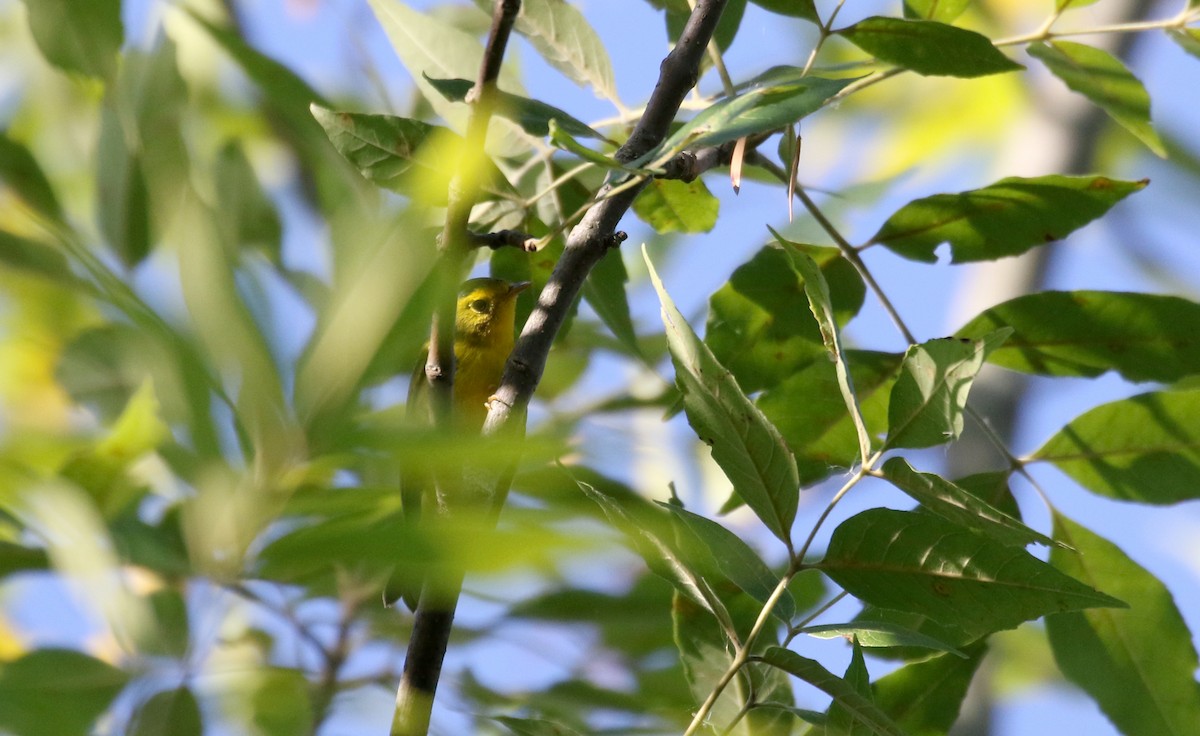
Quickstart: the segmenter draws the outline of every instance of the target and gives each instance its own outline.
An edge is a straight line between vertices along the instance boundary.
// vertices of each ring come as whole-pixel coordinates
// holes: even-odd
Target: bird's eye
[[[489,310],[489,304],[488,300],[480,298],[482,299],[475,299],[469,303],[469,307],[474,311],[481,313],[487,313]]]

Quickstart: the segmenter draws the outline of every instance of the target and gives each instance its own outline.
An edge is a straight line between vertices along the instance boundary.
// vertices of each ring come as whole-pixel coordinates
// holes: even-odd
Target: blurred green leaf
[[[1050,462],[1093,493],[1117,499],[1154,504],[1169,504],[1200,498],[1200,391],[1188,391],[1148,393],[1099,406],[1074,419],[1033,454],[1032,459]]]
[[[274,205],[263,189],[241,146],[234,140],[223,145],[217,156],[215,174],[218,220],[232,256],[241,248],[251,248],[260,251],[272,264],[281,264],[282,225]]]
[[[4,540],[0,540],[0,580],[16,573],[37,570],[44,570],[48,568],[49,562],[46,552],[43,550]]]
[[[675,307],[658,277],[647,254],[642,252],[660,300],[677,382],[683,392],[684,407],[690,423],[702,441],[709,445],[713,458],[731,481],[736,492],[778,538],[790,546],[790,535],[797,508],[799,479],[795,461],[779,433],[756,406],[743,394],[732,374],[721,365]]]
[[[1128,736],[1184,736],[1193,732],[1200,721],[1200,687],[1195,678],[1198,661],[1190,632],[1170,592],[1159,580],[1107,540],[1055,512],[1054,536],[1072,549],[1053,549],[1050,562],[1066,573],[1133,601],[1129,610],[1092,610],[1047,616],[1046,629],[1058,665],[1066,677],[1090,695],[1119,730]]]
[[[11,269],[47,278],[57,283],[73,286],[83,286],[83,282],[74,275],[65,256],[51,245],[25,238],[0,230],[0,262],[6,270]]]
[[[601,134],[561,109],[540,101],[498,90],[495,95],[495,114],[510,119],[531,135],[546,138],[549,134],[549,121],[556,120],[561,129],[576,137],[604,138]],[[425,76],[426,81],[447,99],[454,102],[463,102],[474,86],[474,82],[464,79],[438,79]],[[522,5],[523,10],[529,6]]]
[[[952,646],[933,637],[904,627],[893,622],[881,621],[873,621],[863,618],[847,624],[828,624],[807,626],[797,629],[798,632],[821,639],[843,638],[857,641],[862,647],[875,648],[904,646],[924,648],[936,651],[949,653],[965,658],[964,654]]]
[[[731,371],[746,392],[772,387],[813,363],[828,363],[821,333],[804,292],[803,277],[796,269],[789,255],[780,247],[766,246],[733,272],[728,282],[711,296],[705,341],[717,359]],[[832,306],[840,326],[861,309],[865,296],[865,287],[853,267],[835,249],[810,246],[804,249],[821,267],[833,299]]]
[[[1124,603],[1063,574],[1019,548],[1003,545],[927,513],[907,512],[876,508],[855,515],[838,526],[818,567],[857,598],[876,606],[926,615],[936,621],[980,635],[1014,627],[1023,622],[1052,613],[1096,607],[1125,607]]]
[[[781,647],[770,647],[761,656],[761,661],[796,677],[833,697],[838,707],[875,733],[884,736],[905,736],[904,732],[877,706],[850,682],[831,673],[818,662]]]
[[[1128,195],[1145,187],[1149,180],[1135,182],[1115,180],[1097,176],[1072,177],[1052,175],[1027,179],[1010,176],[984,188],[952,194],[939,194],[912,201],[893,214],[872,238],[870,243],[880,243],[899,255],[918,261],[935,262],[937,247],[946,241],[950,244],[953,263],[993,260],[1022,253],[1032,248],[1059,240],[1102,215]]]
[[[1117,292],[1077,291],[1073,292],[1044,292],[1018,297],[986,310],[955,333],[960,337],[977,338],[999,328],[1011,327],[1014,331],[1006,343],[987,357],[991,363],[1014,370],[1042,375],[1095,377],[1113,369],[1129,380],[1171,382],[1200,372],[1200,304],[1173,296]]]
[[[770,12],[782,15],[801,18],[814,23],[819,23],[820,19],[813,0],[750,0],[756,5]]]
[[[889,448],[905,447],[918,448],[940,445],[958,438],[963,429],[966,404],[971,384],[987,357],[1009,337],[1011,330],[1001,329],[985,335],[980,340],[941,338],[910,347],[892,390],[888,410],[888,436],[883,446]]]
[[[678,232],[689,233],[710,232],[717,222],[719,200],[711,194],[701,179],[696,179],[691,182],[671,179],[651,179],[635,200],[632,208],[637,216],[651,226],[659,233]]]
[[[93,724],[108,708],[130,678],[126,673],[90,656],[72,650],[47,648],[32,651],[13,661],[0,664],[0,729],[22,736],[83,736],[93,732]]]
[[[905,0],[903,4],[903,12],[905,18],[937,21],[943,23],[950,23],[960,16],[970,5],[971,0]]]
[[[62,222],[63,214],[53,187],[45,175],[40,165],[25,146],[10,137],[4,132],[0,132],[0,179],[34,210],[51,221]]]
[[[1168,30],[1168,34],[1182,49],[1196,58],[1200,58],[1200,28],[1180,28]]]
[[[50,63],[64,71],[110,79],[115,71],[118,53],[124,41],[120,0],[90,0],[84,3],[73,0],[26,0],[29,24],[34,39],[42,53]]]
[[[1017,70],[1024,68],[1007,57],[981,34],[930,20],[911,20],[874,16],[835,32],[881,61],[908,69],[922,75],[936,75],[962,77],[975,77]]]
[[[1101,49],[1073,42],[1060,40],[1032,44],[1027,48],[1028,53],[1041,61],[1072,90],[1083,95],[1100,107],[1115,121],[1139,139],[1159,157],[1166,158],[1166,149],[1150,121],[1150,97],[1142,83],[1128,70],[1120,59]]]
[[[309,683],[301,671],[274,667],[256,673],[256,685],[252,698],[253,723],[264,736],[292,736],[311,733],[313,729],[313,713],[309,695]]]
[[[491,719],[501,724],[511,733],[521,736],[579,736],[579,732],[560,724],[545,719],[521,718],[506,716],[498,716]]]
[[[822,479],[841,468],[849,468],[860,458],[857,433],[840,392],[834,364],[825,360],[815,360],[779,384],[764,391],[756,403],[779,430],[796,456],[801,482],[807,485]],[[874,438],[886,431],[890,392],[903,357],[896,354],[848,350],[846,360],[868,431]]]
[[[976,531],[1000,543],[1023,547],[1031,543],[1053,545],[1054,541],[1026,526],[1018,520],[998,510],[985,500],[971,493],[965,489],[934,474],[916,472],[902,457],[893,457],[886,462],[882,469],[884,477],[898,488],[919,502],[927,510],[951,522]]]
[[[926,661],[909,664],[876,681],[873,686],[876,704],[885,712],[910,736],[938,736],[949,733],[956,721],[969,686],[987,651],[986,645],[979,644],[970,648],[965,657],[957,657],[947,654]]]
[[[166,734],[173,736],[203,736],[203,727],[200,709],[194,694],[187,688],[181,687],[176,689],[159,692],[142,704],[135,713],[129,732],[130,736],[162,736]]]
[[[119,116],[113,111],[104,109],[97,154],[97,217],[100,229],[112,250],[127,267],[135,266],[147,257],[151,247],[151,223],[148,187],[140,158],[137,153],[126,150],[126,141]]]

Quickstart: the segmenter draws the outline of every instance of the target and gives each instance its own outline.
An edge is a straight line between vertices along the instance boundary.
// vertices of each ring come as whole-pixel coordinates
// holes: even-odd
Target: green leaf
[[[419,198],[432,204],[444,204],[449,183],[463,152],[462,138],[448,129],[401,117],[334,111],[313,104],[311,114],[321,126],[336,150],[367,179],[385,188]],[[496,196],[511,194],[512,188],[492,162],[487,162],[482,173],[481,185],[484,191]]]
[[[604,323],[629,351],[631,355],[640,355],[641,351],[637,341],[637,336],[630,309],[626,285],[628,281],[628,274],[620,248],[612,248],[598,261],[585,281],[582,294],[588,303]]]
[[[952,76],[969,78],[1023,69],[1022,65],[1013,62],[981,34],[930,20],[911,20],[874,16],[835,32],[881,61],[908,69],[922,75]]]
[[[568,131],[558,124],[558,120],[553,119],[549,120],[549,132],[550,142],[556,147],[574,154],[584,160],[607,169],[636,172],[641,170],[634,166],[630,166],[618,161],[614,158],[603,154],[579,143]]]
[[[987,650],[985,645],[979,644],[970,648],[965,658],[944,655],[926,661],[909,664],[875,682],[873,686],[876,704],[892,717],[905,732],[914,736],[920,736],[949,733],[956,720],[970,684]]]
[[[797,271],[790,256],[779,246],[766,246],[733,272],[728,282],[710,298],[710,309],[705,340],[718,360],[732,371],[745,391],[751,392],[774,386],[814,362],[828,363],[820,331],[804,293],[803,277]],[[865,296],[865,288],[854,267],[833,248],[808,247],[803,250],[816,260],[831,288],[835,313],[839,324],[843,324],[860,309]]]
[[[1096,407],[1070,422],[1035,453],[1032,459],[1050,462],[1092,492],[1113,498],[1155,504],[1169,504],[1200,498],[1200,390],[1148,393]]]
[[[840,708],[881,736],[906,736],[903,730],[874,703],[858,691],[852,683],[831,673],[818,662],[781,647],[770,647],[761,656],[761,661],[788,673],[832,696]]]
[[[975,338],[1000,328],[1010,327],[1015,330],[1007,342],[989,356],[989,362],[1014,370],[1042,375],[1095,377],[1113,369],[1130,381],[1172,382],[1200,372],[1200,304],[1176,297],[1137,293],[1078,291],[1074,292],[1045,292],[1019,297],[986,310],[955,333],[959,336]]]
[[[50,63],[64,71],[109,79],[115,72],[118,53],[123,43],[123,30],[120,0],[91,0],[85,3],[74,0],[25,0],[32,35],[41,52]]]
[[[0,262],[6,270],[11,269],[46,278],[66,285],[80,285],[84,284],[72,272],[68,261],[64,255],[50,245],[18,236],[0,229]]]
[[[1109,541],[1056,513],[1054,517],[1055,537],[1075,550],[1054,549],[1050,562],[1066,573],[1133,601],[1129,610],[1096,610],[1047,616],[1046,629],[1055,658],[1064,675],[1089,694],[1123,735],[1132,736],[1183,736],[1193,734],[1200,719],[1200,688],[1195,679],[1198,660],[1190,632],[1168,588]]]
[[[97,157],[97,217],[100,229],[110,247],[127,267],[136,266],[149,254],[151,246],[149,192],[140,157],[126,149],[126,141],[118,114],[105,107],[102,116]]]
[[[195,697],[189,689],[181,687],[176,689],[159,692],[143,703],[133,716],[132,725],[129,732],[130,736],[161,736],[168,733],[174,736],[202,736],[203,728],[200,710]]]
[[[495,96],[496,103],[495,114],[513,121],[529,134],[540,137],[549,136],[549,120],[556,120],[562,129],[576,137],[605,138],[601,134],[561,109],[540,101],[498,90]],[[463,102],[475,83],[465,79],[438,79],[425,76],[426,81],[447,99],[453,102]]]
[[[490,718],[501,724],[510,732],[519,736],[579,736],[577,731],[555,722],[543,719],[509,717],[511,716],[500,716]]]
[[[1106,112],[1115,121],[1139,139],[1159,157],[1166,158],[1166,152],[1161,140],[1151,124],[1149,95],[1142,83],[1131,73],[1119,59],[1103,50],[1082,44],[1062,40],[1033,44],[1028,47],[1028,53],[1041,61],[1072,90],[1083,95]]]
[[[1178,28],[1168,30],[1168,35],[1185,51],[1195,57],[1200,58],[1200,29],[1196,28]]]
[[[105,712],[129,679],[126,673],[90,656],[71,650],[46,648],[33,651],[13,661],[0,664],[0,730],[23,736],[82,736],[92,732],[92,725],[101,714]]]
[[[865,463],[871,452],[871,437],[865,425],[842,348],[829,287],[820,268],[815,261],[795,244],[789,243],[772,230],[777,240],[785,245],[785,249],[798,273],[803,277],[805,290],[812,313],[819,327],[823,343],[833,362],[840,392],[856,431],[860,458]]]
[[[1013,627],[1046,614],[1097,607],[1125,606],[1120,601],[1067,576],[1018,547],[1004,545],[927,513],[875,508],[845,520],[833,533],[825,557],[817,566],[856,597],[875,606],[923,615],[978,636]]]
[[[581,12],[565,0],[527,0],[522,3],[514,27],[517,32],[524,35],[549,64],[577,84],[591,87],[597,95],[612,100],[617,100],[613,71],[606,47]],[[477,4],[491,14],[492,4],[490,0],[476,0]]]
[[[651,179],[634,201],[633,210],[637,216],[655,229],[657,233],[678,232],[689,233],[710,232],[717,222],[719,200],[711,194],[701,179],[696,179],[691,182],[669,179]]]
[[[979,532],[1000,543],[1024,547],[1031,543],[1053,545],[1053,540],[1031,529],[965,489],[934,474],[917,472],[901,457],[892,457],[882,467],[884,477],[901,490],[919,502],[927,510],[953,523]]]
[[[909,202],[889,218],[869,242],[882,244],[899,255],[918,261],[936,262],[936,248],[943,242],[950,243],[953,263],[993,260],[1023,253],[1037,246],[1059,240],[1104,214],[1125,197],[1145,187],[1149,180],[1133,182],[1094,176],[1073,177],[1052,175],[1033,178],[1009,177],[983,188],[952,194],[939,194]]]
[[[943,23],[950,23],[961,15],[970,4],[971,0],[905,0],[903,4],[903,12],[905,18],[937,21]]]
[[[865,622],[870,625],[884,624],[891,625],[928,637],[945,645],[954,647],[961,652],[980,639],[980,634],[968,632],[958,627],[940,623],[925,615],[909,612],[877,607],[868,604],[854,617],[853,622]],[[878,657],[903,661],[924,660],[930,657],[929,647],[904,645],[897,645],[876,649],[871,653]]]
[[[713,35],[713,39],[722,53],[730,47],[739,30],[748,0],[729,0],[725,6]],[[688,0],[649,0],[657,7],[666,9],[666,22],[669,39],[673,43],[677,42],[691,14],[691,7]],[[708,57],[701,60],[702,69],[707,68],[712,62]],[[799,0],[804,3],[808,0]]]
[[[673,504],[663,504],[693,537],[691,547],[694,557],[708,557],[708,564],[758,602],[765,604],[779,585],[780,579],[742,539],[717,522],[687,511]],[[771,611],[784,624],[789,623],[795,614],[795,606],[791,595],[784,592]]]
[[[860,459],[857,431],[843,400],[833,363],[825,360],[815,360],[779,384],[764,391],[756,403],[779,430],[796,456],[802,485],[809,485],[840,469],[848,468]],[[845,355],[867,429],[873,438],[886,432],[890,392],[903,357],[896,354],[849,350]]]
[[[906,354],[900,373],[892,389],[888,411],[888,435],[885,448],[909,447],[918,448],[943,444],[958,438],[963,429],[966,404],[972,382],[988,355],[1007,339],[1012,331],[1003,329],[988,334],[977,340],[942,338],[910,347]]]
[[[6,134],[0,131],[0,179],[31,208],[44,217],[55,222],[63,222],[62,211],[52,186],[37,161],[25,146],[11,138]]]
[[[826,736],[860,736],[876,732],[870,723],[861,721],[856,715],[854,711],[835,698],[831,703],[827,711],[825,732]],[[857,640],[852,639],[852,658],[843,678],[861,696],[874,706],[874,701],[868,672],[863,655],[862,648]]]
[[[741,390],[732,374],[721,365],[675,307],[658,277],[647,254],[643,251],[652,281],[659,296],[668,343],[689,422],[703,441],[710,446],[713,458],[733,484],[735,491],[779,539],[790,545],[790,531],[797,510],[799,482],[795,460],[775,428]]]
[[[723,99],[707,108],[683,125],[662,144],[643,158],[649,160],[657,156],[659,151],[672,151],[684,147],[717,145],[760,133],[778,130],[797,121],[821,108],[825,102],[851,83],[854,79],[829,79],[802,75],[802,70],[796,67],[774,67],[739,88],[746,90],[735,96]]]
[[[1009,486],[1010,471],[987,471],[973,474],[955,479],[953,483],[975,496],[983,500],[1010,517],[1018,520],[1022,519],[1021,511]]]
[[[256,673],[257,680],[252,697],[252,719],[259,732],[266,736],[288,736],[311,733],[313,729],[312,707],[309,695],[309,684],[301,671],[279,668],[269,668]]]
[[[29,547],[9,541],[0,540],[0,580],[16,573],[35,570],[46,570],[49,565],[47,554],[44,550]]]
[[[935,638],[891,622],[857,619],[853,622],[845,624],[827,624],[802,627],[797,632],[822,639],[844,638],[857,640],[862,647],[881,648],[903,646],[924,648],[949,653],[965,658],[963,653],[951,646]]]
[[[232,256],[241,248],[252,248],[261,252],[272,264],[279,264],[281,256],[282,226],[274,205],[266,194],[240,145],[231,140],[218,152],[215,169],[217,209],[220,214],[219,224]]]
[[[813,0],[750,0],[756,5],[770,12],[785,16],[801,18],[817,24],[821,22]]]

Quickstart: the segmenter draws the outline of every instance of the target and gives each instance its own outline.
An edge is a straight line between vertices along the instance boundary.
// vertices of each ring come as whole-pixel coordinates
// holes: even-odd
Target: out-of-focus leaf
[[[501,724],[510,732],[519,736],[579,736],[578,732],[564,725],[543,719],[509,717],[511,716],[498,716],[491,719]]]
[[[120,0],[91,0],[84,2],[69,0],[26,0],[30,30],[40,50],[49,62],[62,70],[96,77],[111,78],[116,68],[117,55],[123,43],[123,30]]]
[[[794,676],[832,696],[839,707],[873,732],[882,736],[906,736],[897,724],[873,702],[858,691],[852,683],[831,673],[818,662],[781,647],[771,647],[760,656],[763,662]]]
[[[148,188],[139,155],[127,151],[119,117],[107,108],[103,114],[98,150],[97,175],[98,204],[97,215],[101,231],[110,246],[126,266],[138,265],[149,253],[151,237]]]
[[[971,0],[905,0],[903,6],[904,18],[937,21],[943,23],[950,23],[962,14],[970,4]]]
[[[11,138],[6,134],[0,131],[0,180],[37,212],[48,219],[61,222],[63,218],[61,208],[52,186],[37,161],[25,146]]]
[[[813,0],[750,0],[755,4],[770,12],[785,16],[798,17],[814,23],[819,23],[820,19]]]
[[[312,708],[309,695],[309,684],[301,671],[279,668],[270,668],[257,673],[255,690],[252,696],[253,723],[264,736],[292,736],[299,734],[311,733],[313,728]]]
[[[1047,616],[1046,629],[1056,661],[1066,677],[1087,692],[1122,733],[1131,736],[1184,736],[1193,732],[1200,721],[1200,688],[1195,679],[1198,661],[1191,634],[1170,592],[1158,579],[1123,553],[1117,546],[1057,513],[1054,517],[1054,537],[1072,549],[1053,549],[1050,560],[1056,567],[1095,586],[1100,586],[1133,602],[1129,610],[1100,609]]]
[[[1118,58],[1101,49],[1069,41],[1059,40],[1032,44],[1028,48],[1028,53],[1041,61],[1072,90],[1082,94],[1102,109],[1119,124],[1139,139],[1159,157],[1166,158],[1166,151],[1160,138],[1152,126],[1150,116],[1150,97],[1144,86],[1125,66]]]
[[[495,96],[496,106],[494,112],[515,122],[526,132],[534,136],[545,137],[549,135],[549,121],[554,119],[562,129],[576,137],[604,138],[601,134],[561,109],[540,101],[498,90]],[[454,102],[463,102],[475,83],[465,79],[437,79],[426,76],[426,80],[447,99]]]
[[[65,256],[50,245],[25,238],[0,230],[0,262],[6,270],[11,269],[47,278],[59,283],[70,285],[82,285],[81,281],[75,277]]]
[[[133,717],[130,736],[163,736],[167,734],[174,736],[202,736],[203,732],[202,718],[197,700],[191,690],[182,687],[157,693],[139,707]]]
[[[44,550],[29,547],[9,541],[0,540],[0,580],[16,573],[33,570],[45,570],[48,566],[48,557]]]
[[[670,151],[687,146],[714,146],[741,138],[778,129],[796,122],[821,108],[827,100],[851,83],[854,79],[829,79],[803,75],[797,67],[774,67],[741,87],[738,95],[721,100],[702,111],[682,126],[659,147],[645,157],[648,161],[660,151]]]
[[[1006,326],[1015,330],[1006,343],[987,357],[990,362],[1013,370],[1051,376],[1097,376],[1113,369],[1130,381],[1172,382],[1200,372],[1200,304],[1176,297],[1150,294],[1088,291],[1044,292],[1018,297],[984,311],[955,333],[959,337],[976,338]]]
[[[550,65],[581,86],[590,86],[597,95],[609,99],[618,99],[610,59],[602,41],[580,11],[564,0],[527,0],[522,3],[514,27],[517,32],[524,35]],[[493,6],[491,0],[476,0],[476,4],[490,13]]]
[[[1001,329],[983,336],[979,340],[943,338],[910,347],[891,393],[888,412],[888,436],[884,447],[927,447],[945,443],[958,438],[963,429],[965,408],[971,384],[988,355],[1004,342],[1011,333],[1010,329]]]
[[[266,194],[240,145],[232,141],[221,148],[217,156],[215,176],[219,223],[232,254],[242,247],[257,249],[275,264],[280,264],[282,226],[274,205]]]
[[[827,363],[820,330],[804,293],[803,277],[796,270],[789,255],[779,247],[766,246],[734,271],[728,282],[710,298],[710,310],[705,340],[715,356],[737,377],[739,385],[749,392],[772,387],[813,363]],[[853,267],[834,249],[808,246],[802,250],[817,262],[830,288],[834,312],[840,327],[860,309],[865,296],[865,287]]]
[[[985,645],[979,644],[968,649],[966,658],[944,655],[925,661],[909,664],[875,682],[873,686],[876,704],[894,720],[910,736],[932,736],[948,733],[957,719],[969,686],[987,650]]]
[[[1196,28],[1181,28],[1168,30],[1168,35],[1182,48],[1188,53],[1197,58],[1200,58],[1200,29]]]
[[[777,427],[795,454],[802,484],[807,485],[826,477],[840,468],[849,468],[859,457],[857,433],[841,396],[833,363],[823,360],[815,360],[776,386],[769,388],[759,397],[757,404]],[[848,350],[846,359],[867,428],[873,437],[880,435],[887,429],[888,403],[893,382],[903,358],[897,354]]]
[[[908,69],[922,75],[974,77],[1017,70],[1024,68],[1007,57],[981,34],[930,20],[912,20],[874,16],[836,32],[852,43],[881,61]]]
[[[998,542],[1022,547],[1031,543],[1053,545],[1053,540],[1039,533],[997,509],[986,501],[963,488],[934,474],[917,472],[901,457],[892,457],[882,467],[884,477],[920,503],[926,509],[953,523],[975,530]]]
[[[749,595],[760,603],[766,604],[781,580],[742,539],[718,523],[671,504],[663,504],[693,536],[695,544],[690,545],[697,557],[702,554],[709,559],[711,566]],[[789,593],[785,592],[774,605],[772,613],[785,624],[790,622],[795,613],[795,605]]]
[[[1033,455],[1033,459],[1051,462],[1093,493],[1118,499],[1154,504],[1169,504],[1200,498],[1200,390],[1148,393],[1096,407],[1071,421]]]
[[[799,481],[795,460],[778,432],[762,413],[742,392],[732,374],[721,365],[675,307],[647,256],[643,253],[662,306],[662,315],[676,372],[676,380],[684,394],[684,405],[689,421],[701,439],[709,445],[714,459],[732,482],[736,492],[778,538],[788,544],[797,506]]]
[[[61,649],[40,649],[31,652],[14,661],[0,664],[0,730],[23,736],[82,736],[92,732],[92,724],[110,705],[129,679],[127,674],[102,661],[76,651]]]
[[[620,248],[611,248],[594,266],[583,286],[583,296],[604,323],[633,356],[641,353],[630,309],[626,287],[628,275]]]
[[[873,648],[902,646],[919,647],[952,654],[966,658],[959,650],[935,638],[890,622],[861,619],[848,624],[829,624],[808,626],[798,629],[799,633],[822,639],[844,638],[857,640],[861,646]]]
[[[935,262],[937,246],[949,242],[954,263],[993,260],[1022,253],[1037,246],[1059,240],[1102,215],[1128,195],[1145,187],[1149,180],[1121,181],[1098,176],[1051,176],[1031,178],[1009,177],[983,188],[952,194],[939,194],[909,202],[889,218],[869,242],[882,244],[899,255],[918,261]]]
[[[633,209],[636,215],[660,233],[675,232],[691,233],[708,232],[716,225],[719,206],[719,200],[711,194],[701,179],[696,179],[690,182],[672,179],[651,179],[634,202]]]
[[[939,622],[981,635],[1013,627],[1046,614],[1097,607],[1122,607],[1126,604],[1063,574],[1020,548],[1001,544],[930,514],[875,508],[850,517],[835,530],[819,568],[856,597],[875,606],[925,615]]]

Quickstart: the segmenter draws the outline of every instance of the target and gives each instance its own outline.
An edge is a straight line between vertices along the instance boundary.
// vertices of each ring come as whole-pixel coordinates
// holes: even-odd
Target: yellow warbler
[[[454,347],[456,367],[453,394],[453,418],[455,427],[462,431],[479,432],[486,417],[488,400],[498,388],[506,361],[514,345],[515,307],[517,297],[531,282],[510,283],[496,278],[475,278],[464,283],[457,298]],[[427,349],[415,366],[410,385],[406,412],[420,421],[427,420],[429,408],[429,386],[425,375]],[[402,497],[405,515],[414,520],[419,514],[426,482],[410,472],[402,480]],[[414,610],[418,591],[394,574],[384,593],[385,603],[389,605],[401,597]]]

